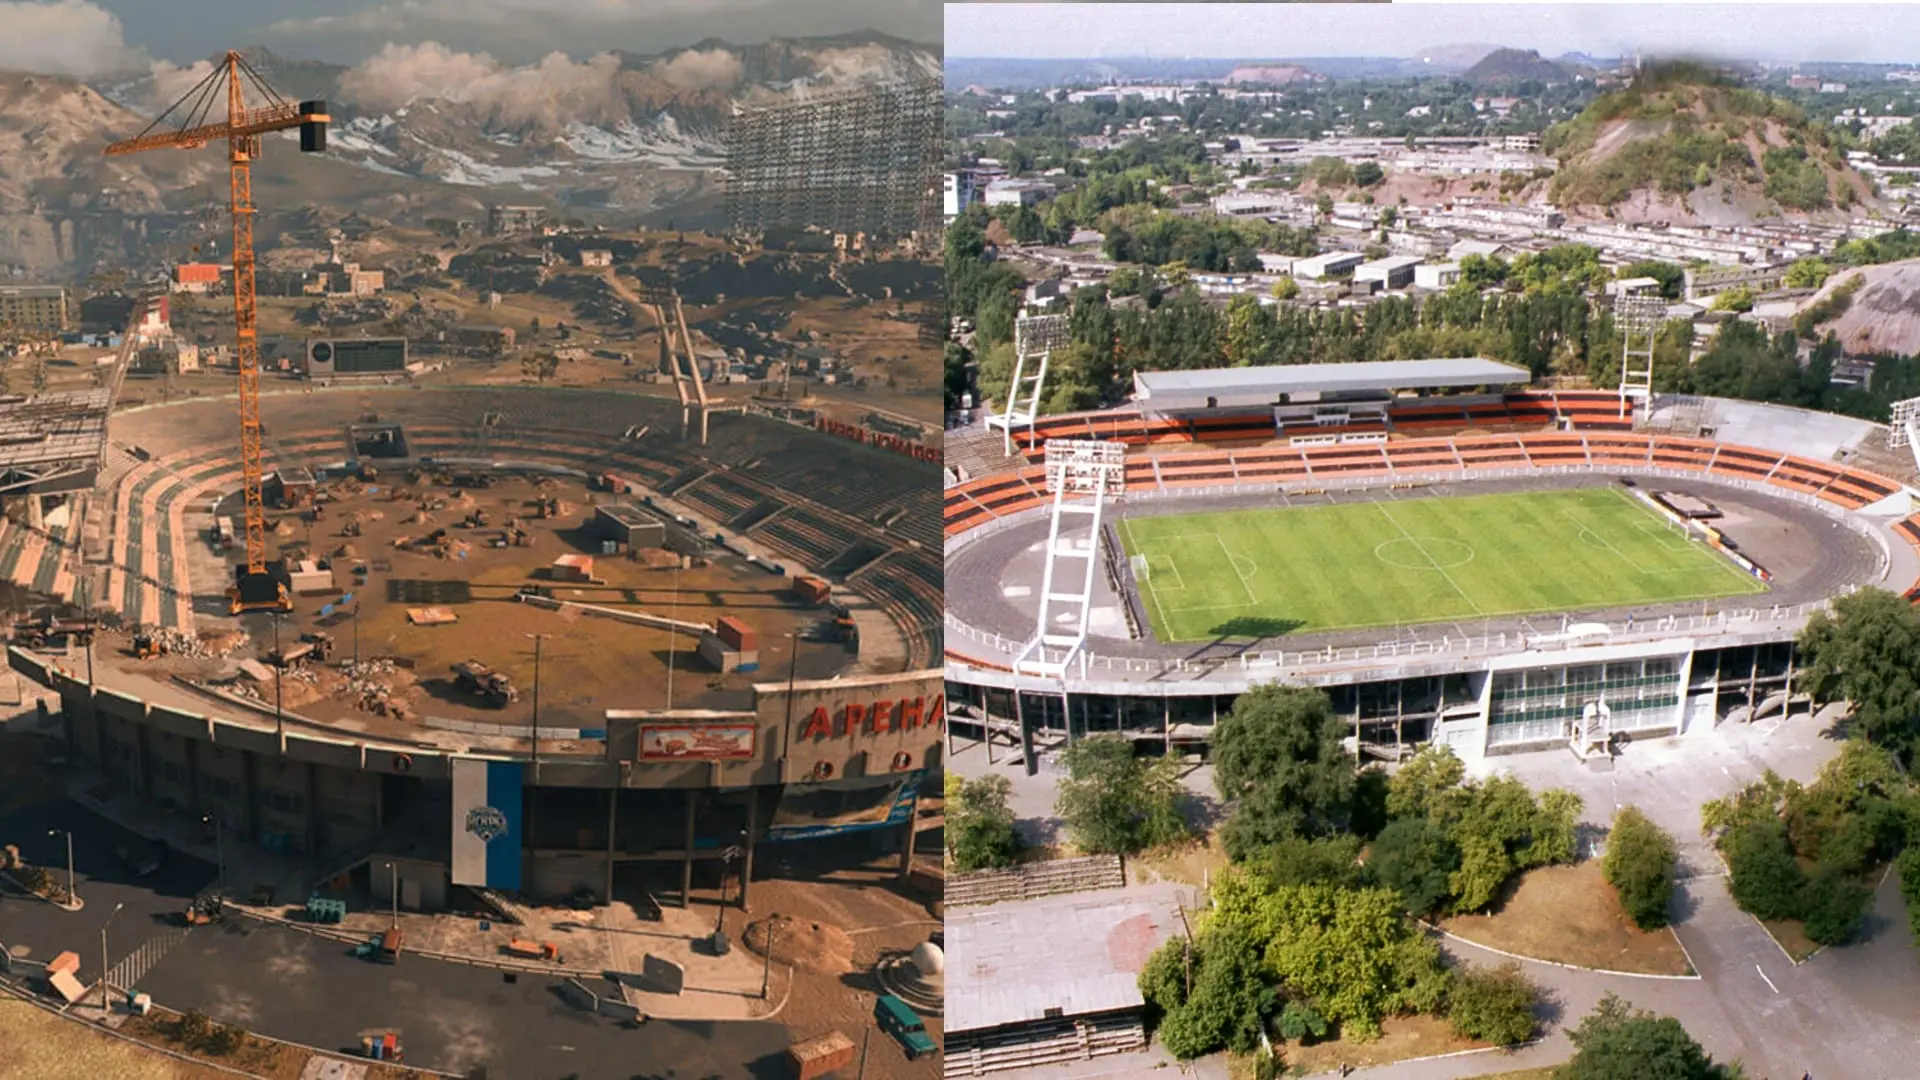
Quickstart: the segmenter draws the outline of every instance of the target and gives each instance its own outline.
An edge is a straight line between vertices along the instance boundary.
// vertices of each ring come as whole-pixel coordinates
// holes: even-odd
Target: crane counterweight
[[[263,475],[253,229],[254,207],[251,194],[251,163],[259,158],[264,134],[298,128],[302,152],[324,152],[328,117],[324,101],[287,102],[274,92],[237,51],[228,51],[219,65],[139,135],[104,148],[109,156],[159,149],[197,149],[219,138],[228,141],[234,272],[235,344],[241,436],[246,562],[235,567],[235,582],[228,592],[232,614],[261,610],[292,611],[286,567],[268,564],[262,488]],[[250,81],[269,102],[260,108],[248,108],[244,87]],[[222,88],[226,99],[226,120],[210,119]],[[178,129],[156,130],[185,105]]]

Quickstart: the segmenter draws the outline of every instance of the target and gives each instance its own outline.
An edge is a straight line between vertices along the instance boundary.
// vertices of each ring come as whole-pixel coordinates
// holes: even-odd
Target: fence
[[[1004,870],[991,870],[950,877],[946,884],[946,903],[950,906],[980,905],[1061,894],[1123,887],[1125,883],[1123,864],[1118,856],[1091,856],[1031,864]]]

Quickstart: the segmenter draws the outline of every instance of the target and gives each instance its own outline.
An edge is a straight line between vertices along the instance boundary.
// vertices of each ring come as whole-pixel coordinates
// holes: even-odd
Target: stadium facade
[[[1136,409],[1047,418],[1015,433],[1016,455],[1001,459],[999,438],[950,439],[946,511],[949,578],[946,666],[951,724],[996,746],[1019,742],[1032,769],[1036,745],[1109,730],[1173,749],[1198,745],[1243,690],[1274,682],[1324,687],[1364,753],[1390,758],[1431,739],[1470,757],[1570,746],[1584,755],[1630,739],[1700,732],[1727,718],[1754,718],[1788,706],[1796,633],[1836,595],[1867,584],[1910,593],[1920,573],[1920,520],[1909,484],[1916,467],[1877,424],[1789,408],[1711,399],[1659,399],[1653,408],[1604,392],[1487,392],[1505,382],[1473,360],[1379,365],[1373,385],[1347,378],[1323,397],[1309,384],[1312,368],[1285,369],[1286,387],[1191,377],[1139,387]],[[1031,594],[1042,590],[1055,496],[1044,461],[1050,439],[1125,443],[1125,488],[1108,499],[1105,518],[1257,506],[1292,506],[1595,485],[1627,486],[1682,530],[1769,586],[1765,595],[1598,611],[1539,613],[1352,631],[1165,644],[1143,629],[1137,582],[1125,556],[1106,553],[1081,643],[1038,633]],[[1478,393],[1440,393],[1471,370],[1484,380]]]
[[[544,897],[646,893],[684,901],[694,888],[737,879],[741,903],[758,849],[780,843],[844,844],[859,859],[911,849],[919,793],[939,780],[945,713],[938,617],[939,562],[919,537],[933,532],[932,463],[899,447],[854,447],[807,426],[739,413],[716,416],[713,445],[633,436],[639,428],[671,431],[679,412],[672,402],[601,392],[362,388],[266,396],[261,412],[275,432],[277,463],[334,475],[355,473],[356,431],[373,414],[395,436],[381,469],[401,475],[418,462],[456,461],[469,470],[618,480],[634,494],[672,490],[671,506],[717,550],[752,553],[769,581],[812,572],[863,603],[864,643],[827,678],[783,666],[760,682],[700,695],[701,708],[642,708],[661,699],[647,679],[598,689],[598,705],[478,721],[374,718],[338,723],[312,720],[244,695],[155,673],[101,645],[55,653],[9,648],[11,669],[53,691],[68,752],[155,813],[217,822],[231,855],[243,843],[306,860],[316,884],[351,876],[366,888],[377,867],[394,864],[404,906],[438,910],[456,888]],[[187,571],[213,499],[238,478],[236,452],[218,437],[232,404],[203,400],[115,413],[110,420],[117,447],[97,485],[114,559],[86,569],[100,578],[90,605],[110,623],[192,633],[201,628]]]

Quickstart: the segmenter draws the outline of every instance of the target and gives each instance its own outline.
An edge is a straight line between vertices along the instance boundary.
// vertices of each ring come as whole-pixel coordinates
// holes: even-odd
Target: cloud
[[[213,71],[212,63],[204,59],[183,67],[164,60],[151,63],[150,70],[152,78],[150,102],[156,109],[166,109],[192,90]]]
[[[458,50],[487,53],[511,63],[530,63],[551,50],[578,55],[614,49],[650,55],[707,38],[746,43],[777,37],[809,37],[873,29],[910,40],[932,42],[941,38],[941,0],[896,0],[882,5],[866,0],[482,0],[388,0],[383,4],[343,14],[283,20],[249,33],[248,38],[306,56],[353,64],[390,42],[438,41]]]
[[[127,45],[120,20],[87,0],[55,0],[51,2],[0,2],[0,64],[0,68],[82,78],[136,70],[146,65],[146,55],[140,50]]]
[[[486,112],[491,123],[514,126],[537,122],[551,126],[566,118],[592,122],[600,115],[612,113],[619,100],[616,78],[620,65],[618,57],[604,53],[579,63],[556,51],[532,65],[516,67],[504,65],[489,54],[454,50],[434,41],[416,45],[385,45],[378,53],[338,77],[342,100],[370,111],[391,111],[420,100],[434,99],[472,104]]]
[[[687,89],[727,89],[736,86],[745,74],[740,57],[725,49],[715,48],[710,50],[687,50],[654,65],[654,73],[675,86]]]

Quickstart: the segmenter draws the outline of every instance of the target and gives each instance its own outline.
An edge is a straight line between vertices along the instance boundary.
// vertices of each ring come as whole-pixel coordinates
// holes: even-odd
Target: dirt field
[[[752,899],[754,922],[743,940],[747,948],[764,957],[766,921],[776,913],[789,919],[775,940],[775,961],[795,965],[794,991],[778,1018],[798,1040],[840,1029],[859,1043],[865,1030],[872,1029],[873,997],[882,991],[871,970],[882,956],[908,951],[940,930],[927,904],[935,898],[908,892],[896,876],[896,859],[889,855],[855,868],[821,873],[806,865],[793,865],[783,872],[770,859],[769,863],[782,876],[754,881]],[[909,1063],[891,1038],[875,1030],[869,1052],[868,1075],[913,1080],[930,1080],[941,1072],[938,1056]],[[939,1043],[944,1042],[940,1017],[924,1017],[930,1035]]]
[[[337,613],[322,621],[317,611],[338,596],[297,596],[295,613],[279,629],[283,646],[322,626],[334,638],[334,660],[363,659],[394,658],[371,676],[411,712],[472,719],[498,718],[495,710],[453,685],[450,666],[473,659],[507,675],[527,702],[535,680],[535,634],[544,635],[539,656],[542,720],[592,715],[609,708],[664,707],[668,664],[675,668],[674,702],[677,707],[710,707],[729,694],[738,699],[753,682],[787,672],[791,648],[784,635],[811,630],[823,615],[783,590],[783,581],[728,554],[687,570],[655,569],[622,556],[603,556],[587,531],[596,500],[612,499],[574,482],[503,477],[495,486],[469,492],[382,475],[372,485],[340,481],[321,521],[306,521],[303,512],[283,512],[269,522],[269,555],[284,549],[330,560],[335,587],[355,594],[358,619]],[[761,671],[721,676],[697,656],[691,636],[573,611],[548,611],[514,600],[519,587],[544,586],[558,600],[648,613],[711,626],[724,614],[743,620],[760,635]],[[282,703],[316,720],[366,718],[363,691],[331,666],[316,665],[281,681]],[[802,651],[801,677],[828,676],[847,659],[836,646],[815,641]],[[555,580],[549,568],[557,556],[592,554],[592,584]],[[447,557],[397,546],[402,538],[421,538],[439,530],[463,546]],[[511,516],[533,537],[529,547],[492,547]],[[453,613],[457,623],[414,626],[407,613],[435,607]],[[546,521],[533,516],[533,498],[542,492],[561,500],[561,514]],[[212,663],[177,656],[152,663],[162,669],[206,673]],[[253,627],[255,646],[235,653],[240,658],[272,646],[270,622]],[[475,510],[487,513],[486,526],[464,525]],[[357,515],[362,535],[341,535]],[[370,570],[366,583],[355,582],[356,565]],[[421,511],[421,502],[445,507]]]
[[[1440,923],[1443,929],[1468,940],[1522,956],[1578,966],[1644,974],[1679,975],[1691,973],[1691,967],[1671,929],[1648,932],[1634,928],[1605,879],[1597,860],[1569,866],[1545,867],[1528,872],[1495,914],[1453,917]]]

